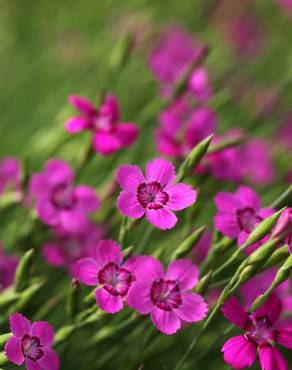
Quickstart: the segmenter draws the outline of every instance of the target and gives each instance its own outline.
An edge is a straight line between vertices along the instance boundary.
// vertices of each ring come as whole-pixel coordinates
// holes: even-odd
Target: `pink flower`
[[[12,157],[5,157],[0,163],[0,195],[5,191],[8,186],[10,186],[15,190],[20,191],[21,183],[21,167],[19,162],[16,158]]]
[[[87,215],[99,208],[100,204],[99,200],[94,189],[86,185],[73,186],[74,173],[68,164],[62,160],[52,159],[46,163],[44,172],[34,174],[31,179],[29,185],[29,199],[36,199],[36,206],[39,217],[45,224],[56,227],[60,227],[69,232],[79,233],[88,227],[88,220]]]
[[[179,330],[181,326],[181,321],[190,323],[203,320],[207,313],[207,305],[201,296],[190,291],[198,282],[198,269],[190,260],[182,259],[172,262],[165,273],[162,264],[153,257],[147,256],[141,256],[137,261],[135,272],[136,281],[129,291],[127,299],[128,305],[139,312],[144,315],[150,314],[153,323],[163,334],[173,334]]]
[[[289,12],[291,12],[292,8],[292,0],[278,0],[279,4]]]
[[[288,244],[290,252],[291,254],[292,252],[292,208],[287,208],[281,215],[272,233],[273,237],[285,237],[284,242],[284,243]]]
[[[150,66],[154,74],[162,83],[162,94],[165,98],[170,95],[175,84],[182,76],[187,66],[198,57],[199,53],[202,49],[202,45],[184,30],[177,27],[167,31],[161,38],[150,56]],[[206,69],[204,67],[200,67],[195,70],[190,78],[189,85],[189,91],[200,101],[204,101],[210,98],[211,94],[211,89],[209,85],[208,77]]]
[[[213,132],[217,124],[217,119],[215,114],[209,107],[200,107],[194,108],[185,100],[182,99],[175,102],[171,107],[160,113],[159,118],[160,126],[156,132],[156,142],[157,150],[162,154],[173,157],[185,157],[193,148],[197,144]]]
[[[52,348],[54,335],[54,331],[47,321],[38,321],[31,324],[30,321],[19,313],[15,313],[10,316],[10,328],[13,335],[7,342],[4,350],[6,355],[11,362],[20,366],[25,362],[27,370],[55,370],[59,369],[59,360],[57,355]]]
[[[13,256],[6,255],[4,251],[3,247],[0,242],[0,292],[4,289],[8,287],[12,284],[14,280],[14,276],[18,261],[18,258]]]
[[[147,163],[146,168],[146,174],[145,178],[139,166],[123,165],[118,168],[117,179],[123,190],[120,194],[118,200],[118,207],[122,214],[128,217],[137,219],[145,216],[148,221],[156,227],[164,230],[173,228],[177,222],[177,218],[173,212],[181,210],[193,204],[196,199],[196,192],[191,186],[181,183],[174,184],[176,175],[175,169],[171,162],[158,158]]]
[[[229,238],[237,238],[238,246],[244,243],[254,228],[264,219],[274,213],[274,210],[270,208],[260,208],[260,199],[256,192],[250,188],[241,186],[234,194],[225,192],[218,192],[215,198],[215,203],[218,210],[217,214],[215,216],[215,228]],[[255,250],[262,242],[258,242],[246,250],[248,254]]]
[[[254,363],[257,356],[257,352],[259,353],[260,363],[262,370],[288,370],[288,363],[277,348],[275,344],[279,344],[292,350],[292,327],[283,326],[279,330],[276,325],[282,310],[282,304],[280,299],[273,294],[254,314],[248,315],[237,299],[234,297],[229,298],[222,308],[222,311],[225,317],[236,326],[244,330],[244,335],[235,336],[227,341],[222,348],[224,355],[224,360],[235,369],[241,369],[247,367],[251,367]]]
[[[103,155],[109,155],[114,153],[122,148],[132,145],[137,138],[139,131],[137,127],[133,124],[120,122],[120,115],[119,106],[116,97],[112,95],[107,95],[104,102],[98,110],[90,101],[82,97],[76,96],[69,96],[69,102],[79,111],[80,115],[68,119],[66,123],[66,130],[73,134],[81,132],[79,131],[89,130],[93,131],[93,146],[95,151]]]
[[[81,233],[73,234],[62,229],[55,229],[56,240],[47,242],[43,245],[42,252],[47,263],[56,267],[66,266],[73,275],[73,267],[76,261],[84,257],[91,257],[95,256],[96,244],[104,236],[104,229],[100,227],[96,227],[90,223]]]
[[[97,244],[95,256],[91,258],[84,258],[76,262],[74,269],[74,277],[86,285],[93,286],[97,286],[96,295],[96,303],[103,310],[111,314],[119,312],[123,307],[123,302],[126,298],[129,290],[134,280],[134,272],[136,257],[129,258],[126,262],[122,263],[123,257],[120,247],[115,241],[109,240],[102,240]]]

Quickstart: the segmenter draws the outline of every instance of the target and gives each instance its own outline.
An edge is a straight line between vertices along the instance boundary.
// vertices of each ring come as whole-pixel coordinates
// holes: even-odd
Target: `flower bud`
[[[206,153],[211,142],[213,135],[210,135],[195,146],[187,157],[181,165],[179,169],[178,175],[177,178],[177,182],[180,182],[187,177],[200,162]]]
[[[204,276],[199,280],[196,286],[196,290],[195,288],[196,293],[201,294],[199,295],[204,295],[208,289],[211,281],[212,279],[212,275],[213,271],[211,270]]]
[[[70,319],[74,319],[79,310],[80,287],[78,280],[74,279],[73,278],[68,291],[67,302],[67,312]]]
[[[292,252],[292,240],[289,239],[292,239],[292,208],[287,208],[281,215],[272,233],[272,237],[276,238],[277,237],[285,239],[288,238],[290,242],[291,243],[288,243],[290,251],[291,254]]]
[[[206,228],[206,226],[202,226],[202,227],[196,230],[181,243],[172,254],[169,260],[173,260],[185,257],[190,251],[194,248],[201,238]]]

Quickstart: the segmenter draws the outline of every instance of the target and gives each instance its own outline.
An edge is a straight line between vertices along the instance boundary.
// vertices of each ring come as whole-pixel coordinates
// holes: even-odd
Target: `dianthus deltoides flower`
[[[19,313],[15,313],[10,316],[10,328],[13,335],[7,342],[4,349],[6,355],[10,361],[17,365],[22,365],[25,361],[26,368],[29,370],[55,370],[59,369],[59,360],[57,355],[52,348],[54,335],[54,331],[48,322],[42,321],[35,322],[31,324],[29,320]]]
[[[94,133],[92,143],[95,151],[103,155],[109,155],[124,147],[132,145],[137,138],[139,131],[137,126],[132,123],[125,123],[120,121],[120,114],[118,102],[115,96],[111,95],[107,95],[104,102],[100,108],[96,108],[89,100],[79,96],[69,96],[69,102],[79,111],[80,115],[68,119],[66,123],[66,130],[73,134],[86,130],[90,130]]]
[[[103,310],[111,314],[116,313],[123,308],[123,303],[134,280],[134,272],[136,260],[136,257],[129,258],[126,262],[122,263],[123,257],[120,247],[114,240],[102,240],[97,244],[95,256],[94,258],[84,258],[75,263],[74,274],[75,278],[86,285],[93,286],[97,286],[96,295],[96,303]]]
[[[169,161],[158,158],[147,163],[145,177],[138,166],[127,165],[123,165],[118,168],[117,179],[123,190],[120,194],[118,200],[118,207],[122,214],[128,217],[138,219],[145,216],[148,221],[155,226],[163,230],[173,228],[177,222],[177,218],[173,211],[178,211],[190,206],[196,201],[196,192],[191,186],[181,183],[175,183],[176,174],[173,164]]]
[[[222,308],[222,312],[227,319],[239,328],[244,330],[244,334],[229,339],[223,346],[222,351],[224,354],[224,360],[235,369],[240,369],[252,366],[256,359],[258,352],[262,370],[288,370],[288,363],[275,345],[279,344],[292,350],[292,326],[277,326],[277,322],[280,316],[282,309],[282,305],[281,301],[276,295],[272,295],[261,307],[252,314],[248,314],[236,298],[234,297],[229,298]]]
[[[66,267],[73,275],[73,267],[76,261],[84,257],[90,257],[95,256],[96,245],[100,239],[104,236],[105,230],[103,227],[97,227],[90,223],[85,229],[78,233],[71,233],[59,228],[54,229],[55,240],[46,241],[42,248],[42,254],[47,263],[55,267]]]
[[[29,185],[29,199],[35,199],[37,212],[39,217],[45,224],[56,227],[60,227],[69,232],[80,232],[88,227],[88,220],[87,215],[92,212],[98,209],[100,204],[99,200],[94,189],[86,185],[73,186],[74,174],[69,165],[64,161],[57,159],[51,159],[45,164],[45,168],[43,172],[34,174],[31,179]]]
[[[215,197],[215,203],[218,211],[215,217],[215,223],[216,229],[223,233],[226,236],[230,238],[237,238],[238,245],[243,244],[256,226],[264,219],[274,213],[274,210],[270,208],[261,208],[260,203],[260,199],[256,192],[250,188],[241,186],[234,194],[225,192],[219,192]],[[250,253],[256,249],[260,245],[262,241],[259,242],[246,249],[246,253]]]
[[[19,162],[16,158],[12,157],[7,157],[0,161],[0,195],[5,191],[8,186],[10,186],[15,190],[19,191],[20,190],[21,182],[21,167]]]
[[[179,330],[183,321],[190,323],[202,320],[206,316],[208,308],[206,304],[201,296],[191,291],[198,281],[198,269],[190,260],[182,259],[172,262],[165,273],[162,264],[152,256],[142,256],[137,259],[135,271],[136,280],[128,292],[127,302],[130,307],[145,315],[150,314],[153,323],[163,334],[173,334]]]
[[[15,271],[18,263],[18,258],[14,256],[10,256],[5,253],[2,245],[0,241],[0,291],[11,285],[13,283]]]

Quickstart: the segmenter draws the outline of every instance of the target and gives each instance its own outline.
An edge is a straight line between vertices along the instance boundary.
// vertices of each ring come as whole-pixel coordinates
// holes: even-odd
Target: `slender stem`
[[[288,200],[291,196],[292,198],[292,183],[284,192],[280,194],[280,196],[269,206],[272,208],[277,208],[283,204],[285,200]]]

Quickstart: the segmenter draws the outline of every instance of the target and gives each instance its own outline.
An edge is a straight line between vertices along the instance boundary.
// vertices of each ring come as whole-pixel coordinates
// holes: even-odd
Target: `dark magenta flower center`
[[[133,276],[131,272],[126,269],[119,266],[113,262],[109,262],[104,268],[99,271],[98,276],[98,280],[100,284],[103,284],[103,288],[111,294],[116,295],[125,296],[127,293],[133,281]]]
[[[76,202],[76,199],[73,192],[71,187],[66,184],[61,183],[57,185],[52,189],[51,198],[52,203],[54,204],[56,208],[69,210],[73,208]]]
[[[258,344],[262,344],[267,343],[272,344],[275,340],[275,330],[273,330],[267,318],[263,317],[264,318],[257,318],[255,319],[251,328],[247,330],[246,334],[250,340],[251,340]]]
[[[179,307],[182,302],[182,299],[179,287],[176,281],[159,279],[153,282],[151,287],[150,294],[151,299],[153,304],[161,309],[166,311],[170,311],[175,308]]]
[[[256,213],[254,209],[248,207],[243,209],[239,209],[237,212],[237,219],[240,229],[248,233],[252,233],[251,232],[255,227],[258,223],[262,221],[262,218],[256,215]]]
[[[24,357],[31,359],[33,361],[35,361],[41,358],[44,354],[40,342],[39,338],[37,337],[26,334],[22,339],[22,350]]]
[[[137,198],[139,202],[144,208],[157,210],[160,209],[168,202],[169,198],[168,194],[164,191],[163,190],[162,186],[157,182],[154,182],[150,183],[143,183],[138,186],[137,191]]]

